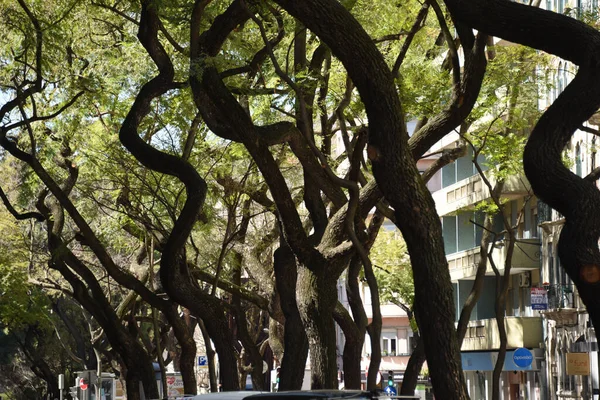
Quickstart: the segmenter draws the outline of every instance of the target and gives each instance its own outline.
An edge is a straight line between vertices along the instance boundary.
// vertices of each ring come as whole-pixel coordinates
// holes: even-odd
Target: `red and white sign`
[[[181,375],[167,375],[166,379],[167,381],[167,393],[168,397],[176,397],[183,396],[184,390],[183,381]]]
[[[79,385],[81,390],[85,390],[84,391],[88,389],[88,385],[85,381],[84,379],[80,379]]]

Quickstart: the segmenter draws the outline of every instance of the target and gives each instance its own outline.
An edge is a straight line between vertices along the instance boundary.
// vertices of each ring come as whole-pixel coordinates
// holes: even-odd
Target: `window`
[[[596,167],[596,139],[597,138],[593,137],[591,143],[591,170],[593,171]]]
[[[564,74],[563,65],[564,64],[560,63],[558,69],[558,70],[556,78],[557,94],[558,96],[564,90],[565,84],[564,78],[565,78]]]
[[[396,355],[404,355],[409,354],[411,353],[410,348],[409,338],[407,329],[398,329],[398,346]]]
[[[456,252],[457,250],[456,236],[457,232],[456,223],[456,216],[442,216],[443,237],[445,249],[445,254],[451,254]]]
[[[398,348],[397,346],[398,344],[397,332],[395,331],[387,331],[382,332],[382,342],[381,346],[382,356],[394,356],[397,354]]]
[[[577,176],[582,177],[582,163],[581,150],[580,143],[577,143],[576,147],[575,162],[576,171],[575,172]]]
[[[524,206],[524,226],[523,237],[524,239],[537,237],[537,208],[530,199]]]
[[[553,243],[549,241],[547,249],[548,271],[548,282],[551,284],[555,284],[556,280],[554,272],[554,260],[553,247]]]
[[[460,181],[471,177],[478,174],[478,172],[473,162],[473,150],[469,147],[465,156],[459,158],[454,162],[445,166],[441,169],[442,181],[442,188],[444,188]],[[483,171],[488,170],[487,160],[485,156],[479,153],[477,160]]]
[[[476,336],[479,337],[485,337],[485,326],[477,326],[476,329]]]
[[[442,187],[446,187],[456,183],[456,171],[454,163],[452,163],[442,167]]]
[[[471,212],[458,213],[457,230],[458,241],[457,246],[458,246],[457,251],[464,251],[476,247],[477,245],[475,242],[475,235],[474,224],[470,221],[473,217],[473,213]]]

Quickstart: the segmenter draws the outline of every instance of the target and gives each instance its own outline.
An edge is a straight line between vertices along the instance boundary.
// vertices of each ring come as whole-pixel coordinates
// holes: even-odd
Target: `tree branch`
[[[45,220],[45,217],[41,213],[33,211],[34,212],[18,213],[13,207],[5,193],[0,185],[0,197],[8,211],[12,214],[15,219],[20,220],[24,220],[34,218],[38,221],[41,222]]]

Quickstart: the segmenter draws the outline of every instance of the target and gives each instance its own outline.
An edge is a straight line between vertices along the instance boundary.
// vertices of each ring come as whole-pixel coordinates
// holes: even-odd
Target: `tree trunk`
[[[34,353],[33,365],[31,365],[31,370],[40,378],[46,382],[47,386],[47,390],[48,396],[52,399],[59,398],[58,380],[56,376],[52,371],[47,363],[38,355]]]
[[[210,392],[218,392],[218,383],[216,375],[215,356],[215,352],[212,347],[210,337],[203,321],[199,319],[199,323],[198,325],[201,331],[205,345],[205,348],[207,359],[209,378]]]
[[[228,325],[223,307],[220,299],[210,296],[191,283],[188,276],[179,272],[187,270],[187,264],[183,255],[176,256],[178,263],[183,264],[180,268],[165,265],[165,254],[163,254],[161,265],[161,283],[171,298],[179,304],[189,309],[192,314],[202,320],[219,356],[219,368],[223,391],[234,391],[239,390],[237,359],[234,351],[232,333]],[[171,270],[164,270],[165,266]]]
[[[414,395],[415,390],[418,382],[418,377],[421,371],[423,365],[426,359],[425,354],[423,341],[421,339],[418,334],[415,336],[416,346],[412,353],[405,371],[399,395]]]
[[[503,276],[499,275],[498,270],[494,268],[496,275],[497,294],[495,307],[496,319],[499,333],[500,345],[498,356],[494,369],[492,379],[492,400],[500,400],[500,378],[504,365],[507,347],[507,336],[505,324],[506,304],[506,300],[508,292],[509,283],[511,278],[510,273],[515,244],[515,234],[514,229],[509,229],[505,263],[504,268]],[[491,253],[489,257],[491,263]]]
[[[279,390],[299,390],[302,386],[308,353],[308,340],[297,305],[296,296],[297,274],[295,256],[282,239],[280,246],[274,253],[274,267],[277,290],[279,294],[283,313],[285,317],[284,336],[284,350],[279,378]]]
[[[334,311],[334,318],[344,333],[345,343],[343,353],[344,389],[361,389],[361,358],[365,335],[365,327],[361,330],[357,324],[353,321],[352,317],[346,308],[338,301]]]
[[[397,221],[410,253],[415,283],[415,300],[417,316],[427,316],[418,321],[425,347],[433,385],[439,397],[443,395],[447,400],[468,398],[460,361],[460,351],[456,338],[453,293],[447,262],[445,256],[440,222],[431,194],[421,179],[408,145],[408,136],[402,108],[395,87],[393,77],[388,66],[372,40],[362,27],[339,2],[320,0],[306,0],[301,2],[289,0],[275,0],[286,10],[301,21],[327,44],[344,65],[357,88],[364,103],[369,121],[369,146],[367,152],[373,166],[373,172],[380,189],[395,211]],[[311,341],[312,331],[308,336]]]
[[[487,257],[490,252],[488,249],[489,245],[492,241],[492,235],[491,231],[493,224],[493,215],[489,214],[486,214],[480,246],[480,259],[477,267],[476,276],[471,291],[468,296],[462,309],[460,315],[457,328],[457,335],[459,343],[461,346],[468,327],[468,324],[473,310],[481,294],[483,287],[485,274],[487,269],[488,257]],[[504,185],[499,183],[502,187]]]
[[[346,389],[360,389],[362,384],[361,378],[362,372],[361,364],[362,352],[368,321],[360,293],[358,281],[362,264],[359,257],[355,255],[350,263],[346,283],[346,289],[349,303],[354,320],[355,328],[357,332],[353,334],[344,330],[346,341],[343,357],[344,379]]]
[[[365,274],[370,290],[372,309],[372,322],[366,327],[371,340],[371,357],[368,370],[367,385],[367,390],[375,390],[377,386],[376,379],[380,369],[381,359],[381,341],[382,319],[377,280],[372,270],[372,266],[369,262],[368,265],[364,265]]]
[[[190,330],[186,322],[177,315],[177,307],[174,305],[171,311],[172,315],[172,319],[169,319],[172,325],[176,339],[181,348],[179,356],[179,370],[181,373],[184,386],[184,394],[197,394],[197,387],[195,371],[194,369],[196,364],[196,351],[197,353],[196,343]],[[171,322],[172,320],[176,323]]]
[[[263,359],[259,349],[255,341],[251,336],[248,330],[248,321],[246,315],[249,307],[243,307],[239,296],[232,293],[233,305],[233,312],[237,329],[237,336],[241,342],[245,352],[245,358],[249,359],[251,368],[250,372],[254,390],[265,390],[264,386],[263,371]],[[236,252],[234,256],[236,267],[233,279],[234,283],[241,286],[241,272],[242,258],[241,254]],[[245,376],[244,380],[240,382],[240,388],[245,388]],[[244,358],[240,362],[245,363]]]
[[[319,273],[304,266],[300,266],[298,270],[297,293],[296,293],[299,310],[309,343],[311,371],[311,389],[338,389],[337,373],[336,332],[333,316],[333,312],[337,301],[336,280],[325,273],[324,265],[320,265],[316,268],[321,267]]]
[[[361,380],[362,370],[361,366],[362,352],[364,343],[365,331],[363,330],[359,335],[350,335],[344,330],[345,341],[343,357],[344,387],[346,389],[361,389],[362,382]]]

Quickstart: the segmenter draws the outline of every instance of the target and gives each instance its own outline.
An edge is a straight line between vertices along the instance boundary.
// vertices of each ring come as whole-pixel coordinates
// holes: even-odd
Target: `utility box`
[[[117,387],[115,375],[110,373],[102,373],[101,379],[98,379],[96,371],[90,370],[85,371],[78,371],[74,387],[70,387],[70,392],[73,398],[77,398],[79,400],[118,400],[124,398],[121,396],[117,396]],[[99,398],[96,399],[97,388],[99,393]]]

